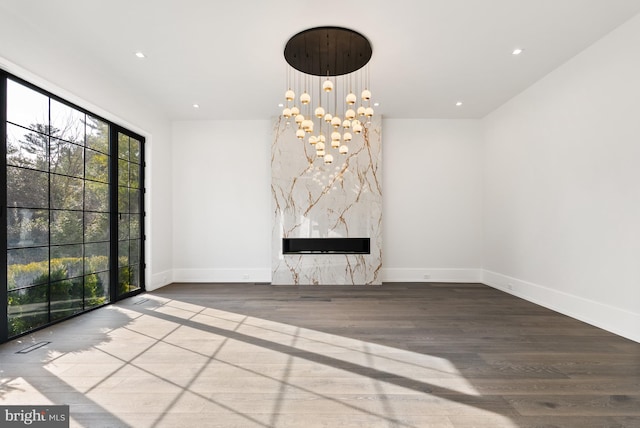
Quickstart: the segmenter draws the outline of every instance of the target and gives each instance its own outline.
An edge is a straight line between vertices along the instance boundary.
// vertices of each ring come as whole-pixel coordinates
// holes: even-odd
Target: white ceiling
[[[284,45],[291,36],[307,28],[325,25],[349,27],[364,34],[372,43],[371,86],[375,101],[381,102],[376,112],[396,118],[481,118],[639,12],[640,0],[368,0],[364,1],[252,0],[221,1],[207,0],[1,0],[0,13],[15,20],[39,40],[60,52],[61,57],[75,56],[94,63],[133,93],[148,98],[171,119],[263,119],[279,114],[285,86]],[[525,49],[522,55],[514,57],[511,53],[516,46]],[[143,51],[148,58],[140,60],[133,55],[137,51]],[[197,110],[192,107],[195,102],[202,106]],[[454,106],[459,99],[464,106]]]

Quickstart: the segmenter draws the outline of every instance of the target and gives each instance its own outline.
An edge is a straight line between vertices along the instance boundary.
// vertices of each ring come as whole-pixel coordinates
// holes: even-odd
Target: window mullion
[[[5,342],[8,337],[8,293],[6,256],[7,252],[7,185],[0,186],[0,222],[2,222],[0,229],[0,252],[3,256],[4,261],[1,265],[0,270],[0,343]],[[6,168],[7,160],[6,142],[7,136],[6,128],[7,118],[7,74],[0,70],[0,175],[5,183],[7,182]]]
[[[109,164],[109,198],[110,236],[110,255],[109,260],[110,264],[109,275],[110,279],[109,284],[110,302],[115,302],[117,299],[118,275],[118,224],[118,206],[117,202],[118,194],[118,139],[117,137],[118,131],[116,126],[111,125],[109,136],[109,155],[110,153]]]

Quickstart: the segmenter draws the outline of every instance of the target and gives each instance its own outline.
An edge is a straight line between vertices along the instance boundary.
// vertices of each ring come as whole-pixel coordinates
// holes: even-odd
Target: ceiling
[[[93,63],[136,96],[146,97],[172,120],[201,119],[264,119],[279,114],[285,88],[284,46],[291,36],[307,28],[326,25],[349,27],[365,35],[372,42],[373,52],[370,66],[372,98],[381,104],[375,111],[394,118],[481,118],[639,12],[640,0],[409,0],[325,1],[238,0],[234,1],[184,0],[112,0],[108,1],[66,0],[1,0],[0,14],[15,23],[15,37],[20,37],[20,31],[29,31],[31,37],[59,53],[61,58],[72,57]],[[520,56],[511,55],[516,46],[525,50]],[[145,53],[146,59],[135,58],[136,51]]]

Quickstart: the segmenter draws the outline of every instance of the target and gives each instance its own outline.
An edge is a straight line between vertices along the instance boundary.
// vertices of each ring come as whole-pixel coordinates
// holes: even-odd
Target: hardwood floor
[[[542,427],[640,427],[640,344],[625,339],[480,284],[397,284],[378,286],[277,286],[254,284],[175,284],[98,310],[0,346],[0,405],[70,404],[71,426],[120,427],[431,427],[435,428]],[[42,340],[50,343],[25,355],[16,352]]]

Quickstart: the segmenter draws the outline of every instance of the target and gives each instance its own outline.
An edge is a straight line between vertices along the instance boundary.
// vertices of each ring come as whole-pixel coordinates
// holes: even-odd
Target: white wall
[[[482,202],[482,122],[477,120],[384,119],[383,124],[383,269],[385,281],[479,281],[482,264],[481,254],[482,232],[481,210]]]
[[[636,17],[565,64],[487,117],[485,138],[484,253],[485,282],[551,308],[639,341],[640,335],[640,102],[640,17]]]
[[[481,272],[481,122],[477,120],[385,120],[383,124],[383,240],[384,246],[383,277],[385,281],[424,281],[424,275],[429,275],[431,281],[479,281]],[[182,121],[173,124],[173,132],[174,210],[173,214],[174,276],[175,281],[246,281],[267,282],[271,280],[270,167],[270,121]]]
[[[171,210],[170,127],[164,116],[142,96],[129,92],[111,75],[83,55],[70,55],[56,45],[54,39],[40,33],[21,19],[3,14],[0,19],[0,68],[9,72],[146,137],[147,186],[146,202],[147,214],[146,220],[147,289],[151,290],[171,282],[171,229],[172,225]]]
[[[271,120],[246,121],[184,121],[174,123],[172,132],[174,177],[173,184],[174,201],[173,205],[174,277],[175,282],[250,282],[269,282],[271,278],[271,174],[270,170]]]

